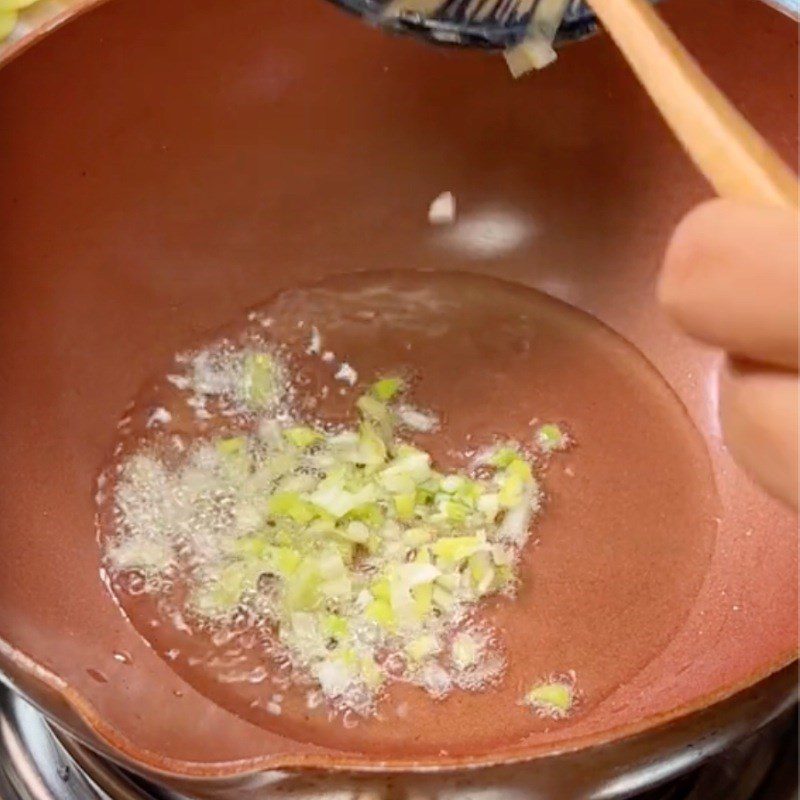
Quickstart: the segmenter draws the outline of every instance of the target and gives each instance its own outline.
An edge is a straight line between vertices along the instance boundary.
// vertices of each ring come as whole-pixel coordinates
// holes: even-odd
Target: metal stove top
[[[146,783],[96,755],[79,744],[56,734],[40,713],[0,684],[0,800],[185,800],[169,790]],[[632,795],[639,800],[798,800],[798,739],[797,708],[792,708],[764,729],[709,760],[688,774],[646,792]],[[393,800],[412,800],[421,796],[418,790],[406,793],[396,783],[390,788],[372,779],[366,792],[364,783],[349,786],[340,777],[326,789],[325,783],[296,782],[289,776],[278,777],[265,787],[264,798],[279,795],[287,800],[361,800],[365,797],[376,800],[391,796]],[[480,793],[481,800],[505,800],[501,790]],[[526,798],[514,790],[514,800],[545,800],[539,794]]]

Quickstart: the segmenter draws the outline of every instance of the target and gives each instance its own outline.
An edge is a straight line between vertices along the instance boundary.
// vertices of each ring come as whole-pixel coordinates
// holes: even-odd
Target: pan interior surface
[[[665,244],[679,217],[708,192],[611,45],[603,36],[565,50],[557,65],[528,82],[512,82],[503,63],[477,51],[448,51],[378,34],[322,1],[214,3],[210,0],[112,0],[77,18],[0,68],[0,284],[0,376],[4,389],[0,428],[0,510],[0,667],[69,731],[135,767],[185,775],[223,775],[276,767],[452,766],[537,757],[622,739],[731,695],[795,659],[797,635],[797,520],[744,476],[724,448],[717,423],[715,391],[719,355],[682,337],[655,306],[653,286]],[[497,327],[502,307],[527,313],[550,346],[491,351],[488,368],[455,368],[429,343],[417,366],[438,365],[419,385],[422,401],[442,410],[455,437],[483,425],[512,433],[538,415],[576,425],[577,447],[544,477],[547,501],[526,557],[524,588],[517,602],[490,609],[515,659],[497,693],[454,694],[440,704],[407,693],[414,714],[340,728],[298,714],[266,719],[247,711],[237,688],[223,691],[158,655],[166,643],[126,619],[98,575],[101,564],[94,522],[96,477],[110,456],[123,410],[175,354],[240,320],[244,310],[320,283],[358,296],[359,279],[334,276],[387,270],[395,286],[446,286],[450,279],[426,273],[470,272],[468,296]],[[784,111],[796,98],[796,26],[751,0],[670,0],[662,12],[711,74],[792,164],[796,163],[797,119]],[[529,682],[572,668],[585,697],[568,720],[543,721],[515,703]],[[451,226],[430,226],[428,206],[445,189],[457,197],[457,218]],[[392,340],[370,348],[350,332],[365,375],[391,357]],[[465,314],[458,347],[493,347],[492,331]]]

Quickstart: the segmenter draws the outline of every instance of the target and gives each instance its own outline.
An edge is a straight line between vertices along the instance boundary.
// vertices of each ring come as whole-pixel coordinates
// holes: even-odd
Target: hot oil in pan
[[[373,717],[331,713],[324,702],[309,708],[309,685],[299,685],[289,669],[265,656],[247,629],[194,633],[170,604],[137,590],[135,575],[109,582],[119,603],[137,629],[182,678],[213,701],[254,723],[305,741],[381,754],[447,751],[450,755],[517,741],[534,731],[571,722],[540,718],[520,702],[531,685],[552,676],[574,673],[578,699],[572,715],[578,716],[630,679],[664,648],[686,617],[701,584],[713,548],[717,499],[705,446],[678,399],[642,355],[627,342],[585,314],[528,288],[474,275],[405,273],[352,274],[281,294],[237,324],[196,345],[199,349],[222,337],[241,342],[254,332],[282,345],[296,366],[295,404],[324,422],[347,422],[355,399],[375,376],[399,370],[413,377],[415,403],[438,413],[443,423],[437,432],[413,436],[442,469],[462,468],[477,447],[499,439],[529,440],[537,419],[566,421],[577,445],[549,463],[543,481],[546,499],[522,558],[520,588],[515,599],[491,598],[480,613],[500,632],[498,649],[507,665],[500,683],[477,692],[454,691],[438,701],[414,686],[393,684]],[[230,423],[200,416],[167,378],[174,365],[142,390],[123,426],[114,462],[147,441],[159,442],[178,433],[186,442]],[[113,481],[106,486],[100,515],[102,536],[109,535]],[[180,607],[179,580],[173,598]]]

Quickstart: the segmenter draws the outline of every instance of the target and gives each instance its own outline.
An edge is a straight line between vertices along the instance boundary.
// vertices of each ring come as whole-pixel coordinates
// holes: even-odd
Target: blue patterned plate
[[[474,0],[443,0],[437,10],[429,14],[408,13],[400,17],[384,16],[383,12],[392,0],[331,0],[338,5],[385,29],[397,32],[415,34],[436,43],[489,48],[505,48],[518,43],[524,38],[533,12],[530,8],[522,13],[515,10],[517,0],[483,0],[482,5],[492,9],[486,13],[482,13],[479,21],[465,19],[464,7],[483,7]],[[593,14],[582,0],[570,0],[563,21],[556,38],[556,44],[583,38],[595,31],[597,22]],[[520,4],[535,7],[536,2]]]

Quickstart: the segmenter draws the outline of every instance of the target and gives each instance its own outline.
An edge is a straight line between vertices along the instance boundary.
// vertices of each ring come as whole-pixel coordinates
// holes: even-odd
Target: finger
[[[720,379],[720,415],[726,443],[735,459],[772,494],[797,507],[798,501],[798,374],[729,362],[723,369]]]
[[[798,252],[800,219],[796,211],[748,205],[725,200],[715,200],[698,207],[680,223],[670,242],[658,288],[659,299],[665,308],[689,334],[738,356],[781,366],[796,367],[798,362]]]

